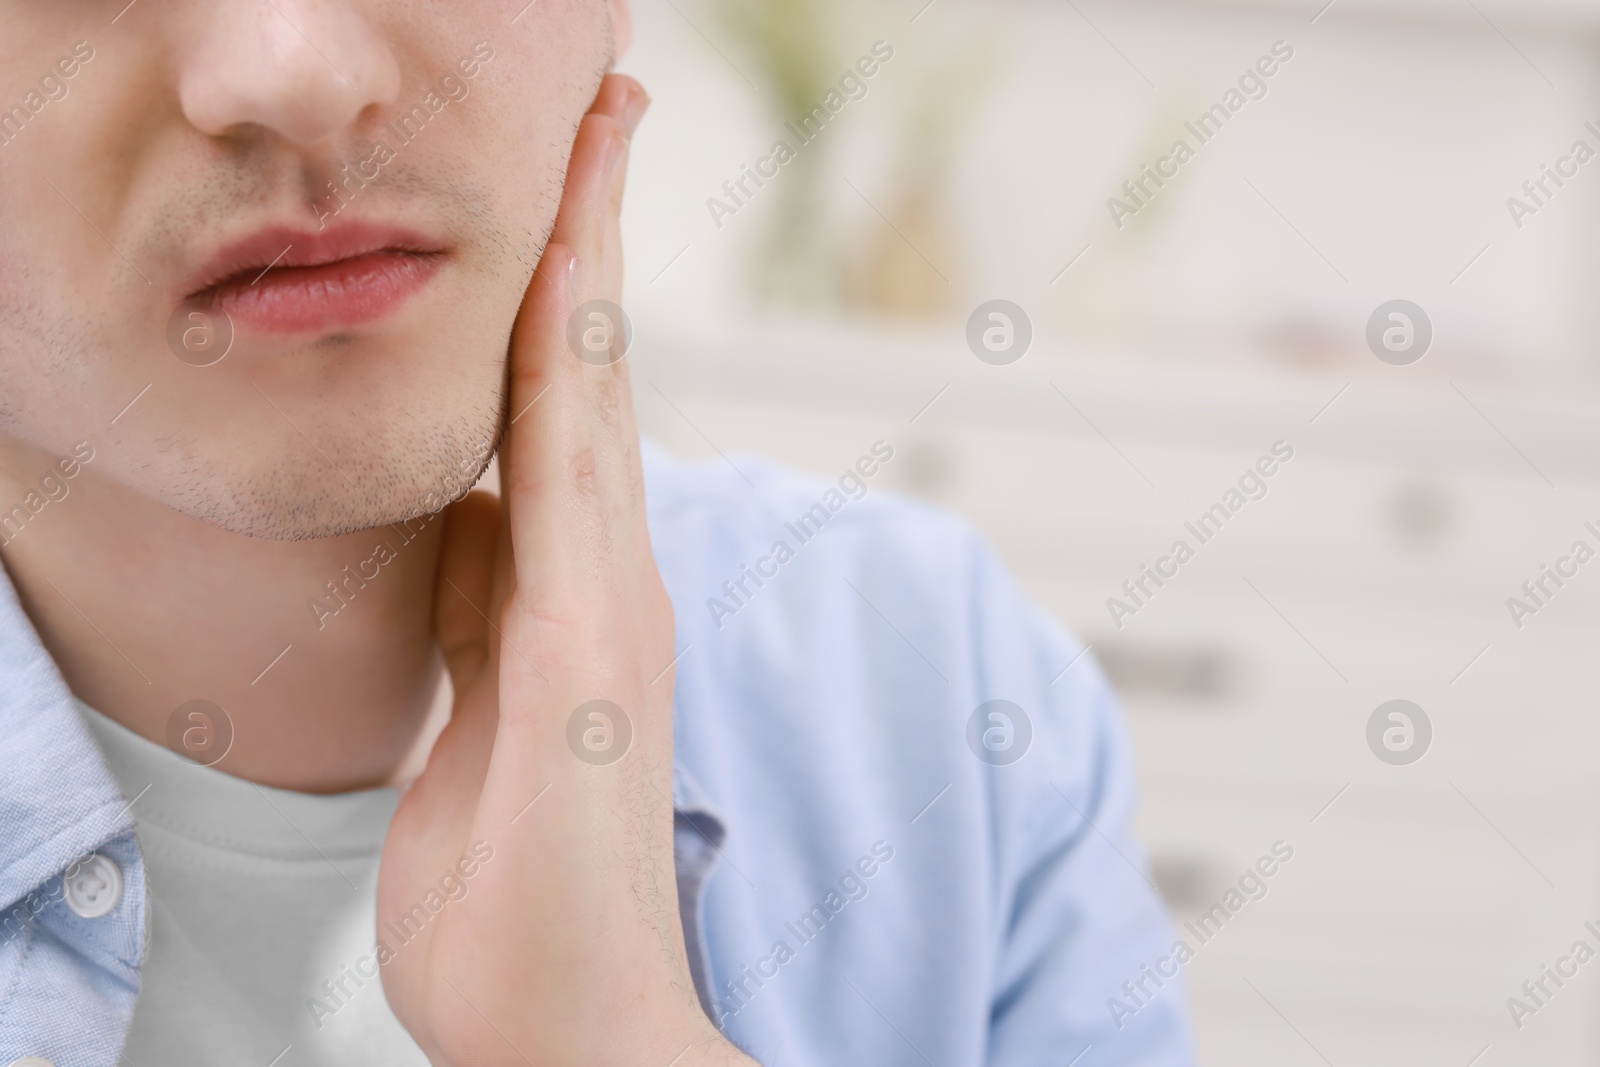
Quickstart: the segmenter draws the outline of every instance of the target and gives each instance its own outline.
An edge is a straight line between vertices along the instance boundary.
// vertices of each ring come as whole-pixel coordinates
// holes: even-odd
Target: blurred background
[[[637,400],[645,434],[688,458],[758,452],[833,477],[879,437],[894,443],[893,488],[963,513],[982,529],[1033,596],[1091,645],[1119,686],[1136,744],[1144,800],[1137,828],[1177,922],[1196,919],[1280,838],[1296,857],[1188,966],[1200,1061],[1213,1066],[1600,1064],[1600,962],[1586,967],[1519,1028],[1506,1004],[1599,920],[1596,687],[1600,561],[1584,568],[1518,628],[1506,602],[1600,522],[1600,347],[1594,338],[1600,265],[1600,159],[1577,165],[1575,142],[1600,150],[1600,4],[1578,0],[874,0],[636,0],[639,36],[626,64],[657,100],[636,141],[626,222]],[[1296,457],[1134,617],[1114,620],[1106,604],[1280,440]],[[1366,337],[1375,308],[1398,298],[1424,309],[1434,334],[1424,359],[1401,367],[1377,359]],[[1368,717],[1389,699],[1415,701],[1434,728],[1425,759],[1396,767],[1368,747]],[[976,358],[966,335],[975,308],[998,298],[1022,308],[1034,334],[1024,359],[1001,367]],[[1188,128],[1281,41],[1275,72],[1204,145]],[[817,132],[799,123],[875,45],[892,52]],[[1195,155],[1140,205],[1122,190],[1182,138]]]

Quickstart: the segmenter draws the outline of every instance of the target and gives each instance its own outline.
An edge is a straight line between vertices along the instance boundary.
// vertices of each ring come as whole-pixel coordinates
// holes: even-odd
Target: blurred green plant
[[[753,72],[783,122],[810,111],[835,83],[845,61],[840,54],[839,22],[846,8],[843,0],[710,0],[720,24],[738,42],[742,53],[756,65]],[[840,249],[832,228],[823,182],[829,171],[831,137],[824,136],[803,151],[785,168],[770,210],[772,219],[762,239],[752,279],[757,297],[770,302],[816,306],[838,306],[845,296]]]
[[[844,61],[839,48],[839,20],[846,7],[842,0],[712,0],[712,5],[723,28],[738,39],[748,54],[760,64],[760,73],[775,103],[786,116],[810,109],[836,81]]]
[[[949,174],[959,160],[962,141],[989,85],[1001,69],[993,13],[984,13],[952,33],[944,53],[929,47],[937,38],[922,27],[920,66],[894,61],[895,94],[907,103],[893,124],[878,140],[889,149],[887,185],[870,194],[892,224],[845,232],[832,195],[846,188],[834,163],[838,133],[830,129],[804,147],[783,170],[764,212],[770,211],[750,275],[757,298],[768,303],[917,315],[937,315],[955,295],[950,273],[958,259],[950,233],[950,215],[942,201]],[[707,0],[722,33],[734,42],[740,54],[739,68],[761,85],[779,123],[794,121],[819,105],[874,37],[867,25],[873,10],[841,0]]]

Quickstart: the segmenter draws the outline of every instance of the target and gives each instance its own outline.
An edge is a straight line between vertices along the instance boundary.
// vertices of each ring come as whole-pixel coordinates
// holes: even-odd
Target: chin
[[[168,491],[150,493],[169,507],[189,517],[235,534],[259,540],[294,542],[337,537],[435,514],[468,493],[486,470],[497,446],[501,412],[496,408],[459,423],[418,432],[398,441],[391,436],[376,450],[370,437],[359,450],[350,443],[311,463],[285,461],[305,447],[301,440],[285,441],[271,456],[271,462],[236,471],[190,470],[168,481]]]

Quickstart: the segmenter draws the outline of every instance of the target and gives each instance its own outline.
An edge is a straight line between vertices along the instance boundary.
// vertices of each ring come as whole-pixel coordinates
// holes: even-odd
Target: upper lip
[[[438,254],[446,250],[440,242],[414,230],[394,226],[354,221],[319,231],[283,226],[268,227],[220,249],[185,284],[185,290],[192,299],[233,280],[252,281],[270,269],[317,267],[376,253]]]

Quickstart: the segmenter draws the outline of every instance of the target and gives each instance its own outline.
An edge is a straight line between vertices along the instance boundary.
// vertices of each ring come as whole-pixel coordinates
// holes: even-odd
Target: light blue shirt
[[[1134,793],[1127,737],[1110,690],[1092,658],[1031,605],[968,525],[942,512],[885,494],[877,485],[894,449],[880,441],[835,482],[819,482],[745,456],[704,466],[682,464],[646,446],[646,477],[653,545],[677,614],[676,864],[690,964],[706,1011],[750,1056],[769,1066],[1097,1067],[1193,1063],[1174,936],[1129,830]],[[34,1055],[62,1067],[110,1067],[117,1063],[139,989],[148,897],[130,810],[12,589],[0,575],[0,1066]],[[90,919],[71,908],[62,880],[77,860],[97,853],[115,863],[124,881],[116,908]]]

